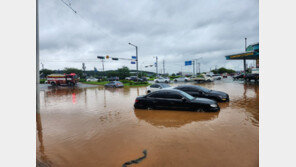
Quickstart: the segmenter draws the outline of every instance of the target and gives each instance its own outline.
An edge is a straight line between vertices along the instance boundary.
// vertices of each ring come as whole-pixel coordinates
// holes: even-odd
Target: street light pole
[[[244,65],[244,74],[246,77],[246,59],[243,59]],[[245,51],[246,53],[247,43],[247,38],[245,38]]]
[[[127,43],[130,45],[135,47],[136,49],[136,64],[137,76],[138,78],[138,47],[135,45],[131,43]]]
[[[39,85],[40,81],[39,74],[39,12],[38,7],[39,9],[38,0],[36,0],[36,113],[40,113],[40,92]]]

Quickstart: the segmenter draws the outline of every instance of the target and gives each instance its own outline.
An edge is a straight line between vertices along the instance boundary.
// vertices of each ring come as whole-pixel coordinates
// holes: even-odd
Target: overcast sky
[[[244,38],[248,37],[248,44],[259,42],[259,0],[161,0],[63,0],[67,3],[71,3],[71,7],[78,13],[75,13],[60,0],[40,0],[40,18],[40,60],[46,69],[62,69],[66,67],[72,67],[81,68],[84,61],[88,70],[93,70],[95,66],[98,70],[102,70],[102,64],[95,58],[99,55],[110,55],[110,57],[129,58],[135,54],[135,48],[127,44],[130,42],[138,46],[139,52],[139,69],[155,72],[155,67],[149,68],[143,68],[147,65],[154,64],[156,55],[159,61],[159,73],[163,66],[162,62],[165,60],[165,71],[171,73],[182,71],[192,71],[192,67],[188,66],[184,67],[184,61],[201,57],[201,71],[208,71],[216,66],[231,68],[236,70],[243,69],[243,63],[239,60],[225,61],[225,55],[238,53],[244,51]],[[132,64],[126,60],[117,61],[107,60],[105,63],[105,70],[116,69],[125,65],[134,70],[137,66]],[[249,61],[250,65],[254,61]]]

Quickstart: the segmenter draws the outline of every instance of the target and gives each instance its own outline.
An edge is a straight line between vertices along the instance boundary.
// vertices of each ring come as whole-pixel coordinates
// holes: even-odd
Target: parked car
[[[88,82],[97,82],[98,80],[99,79],[95,78],[92,77],[85,80]]]
[[[134,107],[138,109],[161,109],[178,110],[182,110],[201,111],[199,110],[206,111],[219,111],[220,109],[216,101],[204,98],[195,98],[192,96],[182,91],[175,89],[166,89],[162,90],[159,90],[148,94],[143,96],[138,96],[135,101]]]
[[[254,80],[256,83],[259,79],[259,74],[254,73],[256,74],[253,73],[251,74],[247,74],[245,77],[246,80],[249,81]]]
[[[161,89],[165,89],[172,88],[170,85],[162,83],[155,83],[157,84],[153,84],[147,87],[147,93],[150,93]]]
[[[223,78],[227,78],[228,76],[228,74],[227,73],[223,73],[222,76]]]
[[[125,80],[130,80],[132,78],[129,77],[125,77]]]
[[[142,82],[144,80],[140,78],[139,78],[136,76],[131,76],[129,80],[136,82]]]
[[[175,78],[174,81],[177,82],[186,82],[190,81],[190,78],[186,77],[178,77],[180,78]]]
[[[119,81],[112,81],[104,85],[106,87],[119,88],[124,87],[123,83]]]
[[[182,85],[174,88],[185,92],[191,95],[192,96],[196,97],[200,97],[207,98],[215,100],[219,102],[225,102],[229,101],[229,95],[227,93],[219,91],[211,90],[200,86],[194,85]]]
[[[119,81],[119,77],[111,77],[106,80],[108,81]]]
[[[170,81],[170,79],[169,78],[165,78],[159,77],[161,78],[157,78],[153,81],[156,83],[169,83]]]
[[[141,79],[143,82],[148,81],[149,78],[145,77],[142,77]]]
[[[221,80],[222,79],[221,75],[217,74],[215,74],[212,76],[214,80]]]
[[[244,74],[239,74],[241,75],[237,75],[233,77],[234,80],[241,79],[245,77]]]
[[[191,78],[191,80],[199,82],[211,82],[215,80],[210,76],[204,75],[206,74],[202,74],[198,76],[197,77]]]

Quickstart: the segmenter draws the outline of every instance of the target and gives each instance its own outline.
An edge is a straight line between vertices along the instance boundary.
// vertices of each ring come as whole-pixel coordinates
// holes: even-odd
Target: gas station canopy
[[[259,59],[259,43],[257,43],[255,44],[250,45],[246,48],[246,52],[242,53],[241,53],[230,55],[225,56],[226,58],[226,60],[242,60],[244,59],[255,60]]]

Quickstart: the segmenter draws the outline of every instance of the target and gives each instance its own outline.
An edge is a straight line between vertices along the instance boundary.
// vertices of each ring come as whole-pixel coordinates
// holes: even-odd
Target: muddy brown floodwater
[[[37,128],[36,132],[37,150],[37,166],[86,167],[111,167],[121,166],[126,162],[143,156],[142,150],[147,150],[147,157],[138,164],[130,165],[147,167],[158,166],[163,167],[167,166],[222,167],[250,167],[259,166],[259,88],[258,84],[245,84],[241,82],[234,82],[230,79],[200,85],[212,89],[227,92],[231,98],[229,103],[219,103],[221,110],[215,113],[157,110],[140,110],[132,108],[137,95],[145,95],[146,87],[128,87],[120,89],[106,89],[102,87],[62,88],[56,89],[48,88],[41,92],[41,113],[37,115]],[[174,83],[173,86],[185,83]]]

